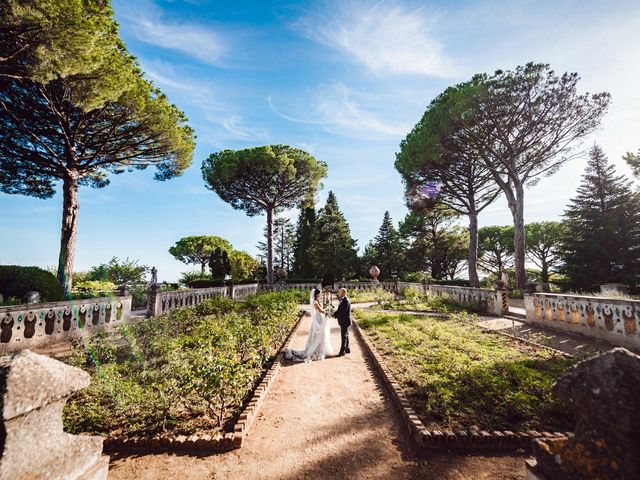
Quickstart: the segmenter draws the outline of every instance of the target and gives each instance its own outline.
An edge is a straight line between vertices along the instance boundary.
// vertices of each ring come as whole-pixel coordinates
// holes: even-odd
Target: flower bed
[[[288,291],[256,295],[241,304],[228,299],[213,299],[192,308],[175,310],[166,315],[121,328],[118,335],[98,334],[85,345],[79,345],[70,362],[87,370],[92,374],[91,386],[80,392],[65,407],[65,428],[72,433],[86,432],[122,437],[150,436],[169,433],[184,436],[194,434],[216,435],[233,430],[233,423],[246,399],[296,322],[297,302]]]
[[[484,332],[463,314],[456,314],[447,319],[392,313],[357,311],[358,325],[365,331],[404,392],[426,428],[430,430],[470,430],[523,432],[532,430],[547,431],[565,431],[572,428],[574,424],[571,412],[551,396],[551,386],[557,377],[575,361],[540,348]]]

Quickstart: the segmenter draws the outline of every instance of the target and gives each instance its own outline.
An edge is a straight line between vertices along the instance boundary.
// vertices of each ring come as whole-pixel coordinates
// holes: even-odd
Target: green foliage
[[[235,284],[242,282],[249,281],[257,279],[260,266],[259,262],[254,257],[243,251],[234,250],[229,254],[230,270],[232,281]]]
[[[0,76],[25,77],[44,83],[57,78],[64,78],[72,75],[92,73],[105,60],[117,39],[117,35],[110,3],[100,0],[59,0],[55,2],[44,0],[21,1],[17,0],[7,0],[0,5]]]
[[[209,262],[211,256],[216,249],[230,253],[233,249],[232,245],[226,240],[220,237],[214,236],[191,236],[184,237],[177,241],[175,245],[169,248],[169,253],[182,263],[198,265],[201,267],[201,275],[205,276],[205,267]]]
[[[368,333],[381,353],[385,354],[387,364],[414,404],[420,416],[433,428],[464,429],[474,426],[486,430],[501,430],[524,431],[532,429],[543,431],[566,431],[574,426],[571,411],[551,394],[551,385],[575,360],[557,356],[545,350],[527,346],[479,329],[467,314],[458,314],[446,319],[397,314],[356,311],[359,323]]]
[[[78,294],[79,298],[95,298],[99,297],[112,296],[116,286],[113,282],[101,280],[86,280],[82,282],[76,282],[74,285],[74,295]]]
[[[193,271],[195,272],[182,272],[179,278],[179,282],[181,285],[188,286],[192,281],[199,280],[212,280],[209,274]]]
[[[376,265],[380,270],[379,280],[387,280],[401,275],[406,267],[405,252],[405,248],[401,238],[395,227],[388,211],[386,211],[384,215],[382,224],[376,236],[365,249],[364,259],[369,267]]]
[[[329,284],[333,281],[352,277],[357,273],[357,261],[356,242],[351,235],[348,223],[339,208],[337,200],[333,192],[329,192],[325,207],[321,209],[315,223],[313,242],[308,254],[317,270]]]
[[[209,266],[212,277],[217,278],[225,278],[230,271],[229,255],[227,251],[221,248],[217,248],[210,254],[209,261]]]
[[[394,293],[379,288],[374,290],[353,290],[348,292],[348,296],[352,303],[365,303],[376,302],[380,303],[393,301],[395,297]]]
[[[212,278],[208,277],[210,278],[196,279],[192,280],[187,283],[187,288],[203,288],[220,287],[225,285],[225,282],[223,278]]]
[[[632,190],[630,180],[622,175],[616,175],[615,167],[609,163],[601,148],[596,145],[590,150],[590,157],[576,196],[571,202],[564,216],[567,226],[564,241],[564,272],[570,280],[569,288],[586,291],[598,290],[598,285],[602,283],[624,283],[632,286],[640,284],[640,194]]]
[[[411,302],[415,302],[421,295],[421,293],[413,287],[409,286],[402,289],[401,294],[407,301]]]
[[[273,227],[274,215],[282,209],[287,209],[307,203],[315,194],[316,190],[327,173],[327,166],[305,151],[285,145],[269,145],[236,151],[225,150],[211,154],[202,164],[202,173],[206,186],[218,194],[220,198],[236,209],[244,210],[249,216],[255,216],[263,212],[267,214],[267,269],[268,283],[273,284]]]
[[[425,282],[430,283],[432,279],[428,272],[422,271],[415,271],[411,272],[408,272],[401,276],[401,280],[407,282],[411,282],[420,283]]]
[[[129,289],[129,292],[132,297],[132,309],[137,309],[142,308],[147,306],[147,300],[148,302],[147,294],[148,294],[146,286],[134,286]]]
[[[296,278],[307,278],[316,276],[317,270],[309,255],[313,242],[316,217],[316,211],[312,199],[301,207],[295,234],[295,239],[293,247],[293,276]]]
[[[92,373],[91,385],[77,394],[65,407],[65,428],[72,433],[86,432],[99,434],[148,435],[165,431],[187,434],[200,430],[218,431],[238,410],[252,386],[295,322],[297,307],[291,294],[284,292],[253,296],[244,303],[237,303],[225,298],[212,299],[192,308],[175,310],[168,315],[122,327],[118,335],[97,334],[88,340],[86,349],[79,345],[70,361]]]
[[[478,250],[479,258],[478,262],[483,270],[494,275],[499,279],[501,272],[512,268],[514,264],[514,230],[513,226],[487,226],[479,229],[479,246]]]
[[[146,282],[145,276],[150,270],[148,266],[144,265],[139,265],[138,260],[131,260],[127,257],[125,260],[121,260],[114,256],[108,263],[104,263],[94,267],[82,278],[78,278],[74,276],[74,282],[91,281],[107,281],[117,285],[132,285],[141,284]],[[78,284],[74,288],[79,289]]]
[[[166,180],[180,175],[190,165],[195,144],[193,130],[189,127],[185,116],[166,96],[144,77],[142,70],[119,37],[117,25],[108,2],[69,0],[57,2],[35,0],[28,2],[13,1],[0,7],[3,23],[0,27],[0,58],[22,43],[27,47],[17,64],[25,75],[0,75],[0,184],[0,191],[10,194],[20,194],[43,198],[51,198],[59,187],[62,191],[63,207],[58,277],[67,293],[71,289],[77,231],[79,186],[105,187],[109,182],[109,175],[155,166],[157,180]],[[31,43],[28,37],[37,39]]]
[[[5,298],[14,297],[22,299],[25,294],[30,291],[38,291],[42,302],[55,302],[65,300],[64,292],[61,287],[55,276],[44,270],[37,267],[27,267],[11,265],[8,266],[0,265],[0,292]]]
[[[549,279],[550,271],[561,265],[561,261],[562,240],[565,235],[563,223],[555,221],[545,221],[543,222],[534,222],[530,223],[525,226],[525,246],[528,258],[537,266],[541,269],[541,281],[544,283],[549,283]]]
[[[409,245],[406,255],[411,269],[418,271],[427,270],[433,279],[455,278],[459,272],[462,262],[467,258],[468,246],[468,233],[455,224],[458,216],[452,209],[440,204],[435,204],[419,213],[409,212],[400,224],[399,233]]]
[[[631,168],[633,173],[636,177],[640,178],[640,150],[635,154],[628,152],[623,158]]]

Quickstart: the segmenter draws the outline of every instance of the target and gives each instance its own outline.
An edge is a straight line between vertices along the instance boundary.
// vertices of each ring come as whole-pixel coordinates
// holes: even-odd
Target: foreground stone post
[[[502,282],[498,282],[495,288],[495,293],[494,312],[489,312],[499,316],[507,315],[509,312],[509,304],[508,291]]]
[[[581,362],[567,370],[558,380],[552,390],[555,395],[568,402],[576,418],[575,434],[569,438],[537,439],[532,443],[536,461],[527,461],[527,480],[567,480],[608,479],[631,480],[640,478],[640,390],[640,357],[623,348],[616,348],[603,354]]]
[[[95,436],[77,436],[63,432],[62,411],[67,399],[73,393],[89,385],[90,378],[88,373],[48,357],[24,350],[15,355],[0,357],[0,389],[3,425],[0,431],[0,445],[2,452],[0,459],[0,479],[99,480],[107,478],[110,457],[102,455],[103,438]]]

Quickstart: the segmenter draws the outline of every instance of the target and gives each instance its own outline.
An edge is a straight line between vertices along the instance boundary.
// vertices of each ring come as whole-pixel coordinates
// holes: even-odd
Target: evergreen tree
[[[310,257],[318,272],[322,275],[325,282],[330,283],[337,279],[342,279],[350,277],[356,274],[358,265],[357,259],[356,242],[351,236],[348,223],[339,208],[337,200],[333,192],[329,192],[325,207],[320,210],[313,233],[313,243],[310,250]]]
[[[466,258],[468,242],[468,232],[455,225],[458,215],[455,211],[442,204],[436,204],[419,212],[410,212],[400,224],[400,234],[409,244],[406,255],[408,266],[415,271],[428,271],[432,278],[437,279],[449,278],[459,272],[459,268]]]
[[[478,262],[481,268],[486,272],[493,275],[496,279],[501,279],[502,272],[514,268],[514,230],[513,226],[486,226],[479,229],[478,235],[479,239],[479,257]]]
[[[395,227],[388,211],[386,211],[383,218],[383,221],[378,233],[371,243],[366,246],[363,261],[370,263],[369,267],[375,264],[381,270],[380,279],[388,279],[395,275],[400,275],[405,264],[404,257],[404,248],[403,243]],[[365,263],[364,267],[368,267]]]
[[[303,279],[309,279],[314,278],[317,274],[315,266],[310,258],[310,252],[313,241],[313,236],[316,220],[316,212],[314,204],[310,203],[301,208],[297,224],[293,249],[293,273],[296,278]]]
[[[274,271],[276,271],[281,267],[285,268],[289,273],[293,263],[293,259],[295,235],[290,219],[283,217],[275,217],[273,224],[273,237],[274,259]],[[268,250],[267,243],[268,234],[267,227],[264,228],[265,241],[257,243],[257,247],[260,253],[258,257],[266,259]]]
[[[590,150],[590,158],[576,196],[571,202],[564,216],[567,226],[564,242],[564,273],[568,276],[571,287],[578,290],[594,291],[600,283],[618,282],[633,285],[640,283],[640,195],[632,190],[631,182],[623,175],[616,175],[615,167],[609,163],[601,148],[596,145]]]

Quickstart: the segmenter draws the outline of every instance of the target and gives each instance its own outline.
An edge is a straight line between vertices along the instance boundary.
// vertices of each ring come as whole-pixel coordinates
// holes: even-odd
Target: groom
[[[350,353],[349,344],[348,329],[351,325],[351,305],[347,295],[346,289],[340,287],[338,295],[340,301],[339,305],[334,314],[337,319],[341,329],[341,347],[338,356],[343,356]]]

